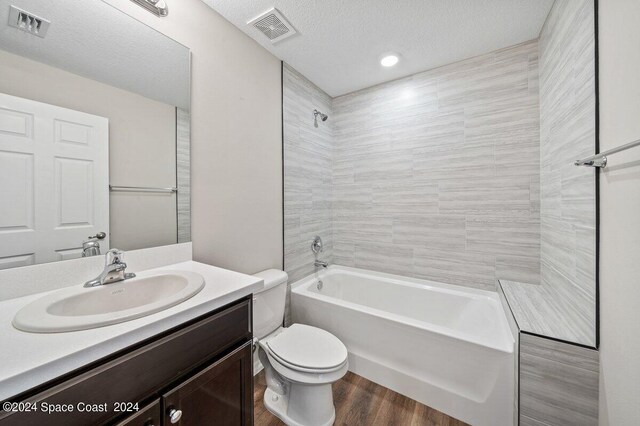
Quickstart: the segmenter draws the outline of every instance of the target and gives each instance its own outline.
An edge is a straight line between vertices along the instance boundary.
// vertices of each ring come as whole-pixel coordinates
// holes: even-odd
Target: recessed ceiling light
[[[385,54],[380,60],[380,64],[385,67],[391,67],[397,64],[399,60],[399,57],[395,54]]]

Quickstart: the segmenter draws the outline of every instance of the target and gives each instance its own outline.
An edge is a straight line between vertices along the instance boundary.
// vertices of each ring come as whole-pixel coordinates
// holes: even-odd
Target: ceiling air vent
[[[16,7],[12,5],[10,8],[9,19],[9,25],[39,37],[44,38],[51,22]]]
[[[277,9],[273,8],[248,22],[248,25],[252,25],[268,37],[271,42],[275,43],[293,35],[297,32]]]

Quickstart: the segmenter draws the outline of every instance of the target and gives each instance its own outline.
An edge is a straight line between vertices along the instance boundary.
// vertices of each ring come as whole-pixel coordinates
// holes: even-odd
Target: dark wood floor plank
[[[346,409],[339,413],[336,413],[336,425],[371,425],[386,396],[388,389],[378,385],[360,376],[350,373],[358,379],[355,382],[356,387],[349,400],[344,404]]]
[[[333,385],[334,403],[336,411],[336,418],[335,425],[340,426],[469,426],[464,423],[407,397],[390,390],[353,373],[349,371],[342,379]],[[263,371],[254,377],[254,426],[283,426],[282,422],[266,410],[263,400],[266,385]]]
[[[351,407],[350,402],[353,401],[355,396],[358,392],[358,384],[361,378],[355,374],[347,373],[342,379],[334,384],[334,404],[336,411],[336,424],[340,425],[337,419],[344,419],[348,414]],[[336,388],[341,389],[341,393],[338,400],[335,399],[335,392]]]

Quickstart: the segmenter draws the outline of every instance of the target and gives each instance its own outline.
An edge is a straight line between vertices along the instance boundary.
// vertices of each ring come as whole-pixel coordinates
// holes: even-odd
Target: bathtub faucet
[[[317,260],[314,262],[314,266],[317,267],[327,268],[328,267],[328,263],[324,261]]]

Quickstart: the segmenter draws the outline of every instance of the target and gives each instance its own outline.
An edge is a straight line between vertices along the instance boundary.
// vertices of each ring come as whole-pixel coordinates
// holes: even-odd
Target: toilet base
[[[331,414],[329,418],[325,415],[324,418],[312,419],[306,418],[302,424],[300,421],[301,419],[295,420],[288,414],[289,395],[281,395],[268,388],[264,392],[264,404],[268,411],[277,417],[289,426],[332,426],[335,420],[335,409],[333,405],[332,398],[329,402],[331,407]],[[329,391],[331,393],[331,385],[328,385]],[[313,413],[306,412],[307,415],[311,414],[313,418]],[[318,401],[322,406],[322,403],[327,401]],[[327,385],[322,386],[326,387]]]

